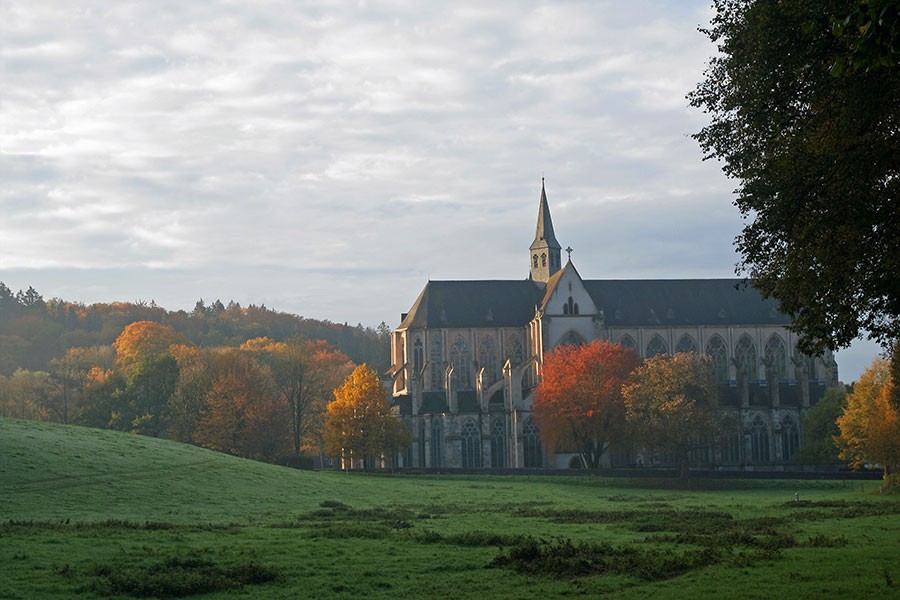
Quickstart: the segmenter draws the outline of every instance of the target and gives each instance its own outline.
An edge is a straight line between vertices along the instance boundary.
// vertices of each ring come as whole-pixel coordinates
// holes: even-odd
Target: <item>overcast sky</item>
[[[710,20],[709,0],[656,0],[560,2],[313,2],[0,0],[0,279],[14,290],[33,286],[46,297],[91,302],[152,300],[169,309],[191,309],[198,298],[259,304],[313,318],[396,326],[428,279],[517,279],[526,277],[543,173],[558,239],[574,248],[573,261],[585,278],[734,277],[733,239],[742,226],[729,182],[690,137],[706,120],[685,101],[715,48],[696,29]],[[876,354],[876,346],[862,342],[839,356],[841,379],[851,382]]]

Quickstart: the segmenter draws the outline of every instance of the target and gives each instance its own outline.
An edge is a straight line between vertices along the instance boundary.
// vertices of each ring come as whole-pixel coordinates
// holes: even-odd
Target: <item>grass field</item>
[[[585,477],[401,476],[304,472],[247,461],[180,444],[115,432],[0,419],[0,598],[69,598],[183,596],[205,592],[203,598],[548,598],[577,596],[613,598],[900,598],[900,498],[875,495],[876,482],[810,481],[698,480],[688,490],[675,481]]]

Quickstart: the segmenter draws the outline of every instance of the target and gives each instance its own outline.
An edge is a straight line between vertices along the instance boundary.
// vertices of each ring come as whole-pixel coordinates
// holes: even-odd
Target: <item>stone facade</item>
[[[715,362],[723,415],[734,427],[696,452],[694,461],[697,466],[732,468],[780,468],[800,446],[800,416],[837,382],[837,367],[831,354],[811,358],[798,352],[788,317],[778,311],[778,305],[737,280],[583,280],[571,260],[562,265],[545,191],[542,187],[535,239],[529,249],[529,278],[516,281],[429,281],[392,336],[391,382],[395,413],[410,426],[413,442],[409,451],[395,458],[400,467],[520,468],[577,467],[578,456],[565,452],[547,453],[531,414],[532,393],[540,380],[543,355],[559,345],[602,339],[632,346],[642,359],[660,353],[691,351],[709,354]],[[643,455],[637,448],[616,448],[605,457],[610,466],[666,465],[669,457]]]

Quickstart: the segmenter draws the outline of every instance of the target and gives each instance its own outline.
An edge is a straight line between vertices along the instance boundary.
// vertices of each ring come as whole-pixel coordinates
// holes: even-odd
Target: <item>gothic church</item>
[[[791,320],[778,310],[778,305],[736,279],[584,280],[570,259],[562,264],[561,247],[554,231],[546,193],[542,183],[535,236],[529,248],[529,277],[523,280],[429,281],[392,335],[392,393],[395,413],[409,425],[414,442],[398,459],[399,466],[433,468],[580,468],[578,455],[544,447],[531,411],[533,393],[540,380],[543,355],[560,344],[580,344],[599,338],[632,347],[642,359],[661,353],[702,352],[713,358],[720,395],[720,408],[730,428],[700,445],[691,458],[696,467],[732,469],[782,469],[800,446],[800,416],[823,395],[826,388],[837,385],[837,366],[830,352],[817,358],[803,355],[796,348],[796,335],[786,329]],[[614,448],[605,458],[609,466],[668,465],[671,457],[642,454],[638,448]]]

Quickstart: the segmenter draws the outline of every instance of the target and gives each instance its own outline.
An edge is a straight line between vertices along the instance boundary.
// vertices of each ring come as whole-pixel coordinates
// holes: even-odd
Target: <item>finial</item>
[[[568,260],[571,261],[571,254],[573,250],[570,245],[564,250],[567,252],[568,256]]]

